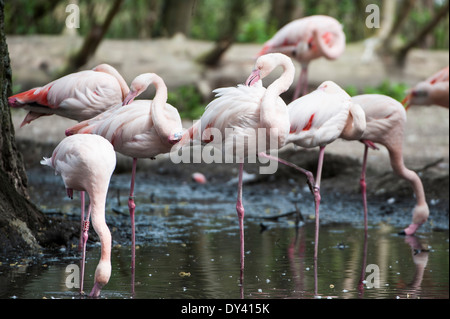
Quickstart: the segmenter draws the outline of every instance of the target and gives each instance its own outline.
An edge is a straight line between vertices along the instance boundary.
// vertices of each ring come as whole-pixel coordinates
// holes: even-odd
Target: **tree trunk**
[[[91,30],[87,35],[81,48],[76,54],[70,57],[66,67],[56,78],[63,76],[69,73],[75,72],[89,61],[89,60],[94,54],[105,35],[113,19],[119,10],[124,0],[115,0],[108,13],[106,17],[104,22],[100,25],[96,23],[92,23]]]
[[[269,18],[270,24],[275,24],[276,30],[278,30],[288,23],[292,21],[292,19],[295,7],[295,2],[292,0],[271,0],[271,9],[269,14]]]
[[[191,20],[195,6],[197,0],[164,0],[162,9],[161,34],[166,37],[171,37],[177,33],[181,33],[188,37],[189,33]]]
[[[243,16],[245,16],[246,9],[244,1],[240,0],[227,0],[228,10],[227,14],[221,22],[221,34],[214,48],[198,59],[199,62],[209,67],[214,67],[218,65],[222,56],[231,46],[234,42],[236,38],[237,33],[239,26],[239,22]]]
[[[448,15],[450,6],[450,0],[447,0],[446,4],[442,6],[442,7],[435,15],[423,28],[417,35],[402,48],[396,53],[397,62],[400,66],[404,64],[408,53],[411,49],[417,46],[421,41],[425,39],[428,34],[432,32],[442,19]]]
[[[30,202],[27,190],[27,178],[21,155],[16,146],[14,128],[7,99],[11,94],[11,72],[9,55],[4,30],[4,1],[0,0],[0,126],[0,252],[4,253],[14,251],[22,253],[34,253],[41,249],[42,245],[46,245],[52,242],[62,243],[70,237],[70,228],[61,227],[59,222],[50,222],[45,216],[34,204]]]

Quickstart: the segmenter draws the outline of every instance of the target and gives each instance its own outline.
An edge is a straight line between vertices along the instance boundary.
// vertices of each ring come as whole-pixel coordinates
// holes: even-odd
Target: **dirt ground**
[[[104,40],[86,69],[101,63],[109,63],[116,67],[128,83],[139,73],[154,72],[162,76],[170,89],[183,85],[196,83],[206,97],[215,88],[228,85],[234,85],[244,82],[253,67],[253,57],[261,45],[247,44],[233,46],[225,55],[222,63],[218,68],[205,70],[193,62],[195,58],[212,47],[212,43],[187,40],[181,36],[168,40]],[[439,199],[439,204],[448,217],[449,169],[449,110],[432,105],[432,107],[417,107],[409,109],[404,146],[404,155],[406,166],[421,173],[428,200]],[[369,62],[362,62],[361,58],[364,48],[362,44],[353,44],[348,46],[344,55],[336,61],[331,62],[323,59],[312,62],[310,69],[310,86],[315,87],[325,80],[332,80],[344,87],[350,85],[360,88],[378,85],[388,78],[393,82],[402,82],[412,85],[449,64],[448,52],[430,52],[419,50],[412,50],[403,73],[393,72],[377,58]],[[22,90],[50,82],[52,73],[61,68],[68,53],[76,49],[81,39],[67,36],[42,36],[22,37],[7,37],[11,60],[14,85]],[[50,156],[53,149],[64,137],[64,130],[76,122],[54,116],[41,118],[22,128],[18,127],[26,113],[20,110],[15,110],[12,114],[16,130],[17,144],[22,151],[27,168],[37,167],[42,156]],[[342,176],[351,176],[353,182],[358,180],[364,145],[358,142],[336,141],[327,147],[326,151],[324,179],[329,179],[323,186],[332,189],[348,189],[353,192],[358,186],[357,182],[348,187],[350,181]],[[387,151],[383,147],[378,151],[370,151],[368,181],[373,187],[368,190],[375,196],[411,196],[410,187],[391,173]],[[139,170],[154,171],[156,167],[166,167],[167,171],[188,176],[195,171],[204,171],[206,175],[222,174],[223,165],[217,165],[213,173],[211,164],[206,171],[201,165],[184,165],[181,172],[168,161],[166,156],[160,156],[156,161],[140,160]],[[292,152],[292,147],[288,147],[279,155],[312,169],[317,156],[317,150],[305,152]],[[119,155],[118,171],[130,170],[131,160]],[[279,181],[286,180],[281,173]],[[192,123],[185,121],[185,128]]]

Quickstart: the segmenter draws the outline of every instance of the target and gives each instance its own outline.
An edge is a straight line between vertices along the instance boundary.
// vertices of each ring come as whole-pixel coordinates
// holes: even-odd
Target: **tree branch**
[[[447,0],[446,4],[440,9],[432,20],[426,25],[424,27],[416,36],[401,49],[399,51],[397,55],[397,61],[401,64],[403,64],[408,52],[413,48],[419,44],[422,39],[426,37],[426,35],[433,31],[434,29],[444,17],[448,14],[450,5],[450,1]]]

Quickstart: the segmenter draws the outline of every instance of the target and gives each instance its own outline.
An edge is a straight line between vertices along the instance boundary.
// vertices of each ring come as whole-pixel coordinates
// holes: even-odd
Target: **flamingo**
[[[225,155],[232,154],[239,164],[238,185],[236,207],[239,223],[240,245],[240,259],[241,283],[243,279],[244,261],[244,234],[243,221],[245,212],[242,199],[242,183],[244,160],[250,156],[255,155],[251,149],[251,140],[258,144],[253,150],[268,150],[276,144],[276,148],[283,146],[289,133],[289,117],[286,105],[279,95],[286,91],[292,83],[295,75],[295,68],[291,59],[284,54],[274,53],[262,56],[257,59],[254,69],[244,85],[233,87],[220,88],[213,91],[216,95],[215,99],[207,105],[205,111],[201,117],[184,135],[182,145],[191,140],[199,140],[205,144],[210,144],[225,151]],[[266,88],[262,86],[260,79],[272,72],[278,66],[282,66],[283,72],[279,78]],[[243,144],[235,145],[234,141],[243,141]],[[278,133],[269,136],[270,131]],[[271,138],[276,143],[270,143]]]
[[[403,103],[407,109],[412,105],[436,105],[444,107],[449,108],[449,68],[448,66],[434,74],[424,81],[420,82],[411,90],[403,101]]]
[[[101,64],[90,70],[86,70],[66,75],[41,87],[35,88],[12,96],[8,98],[9,105],[13,108],[23,108],[29,111],[21,124],[21,127],[42,116],[57,115],[78,121],[82,121],[93,117],[103,112],[112,106],[121,103],[130,91],[125,81],[116,69],[107,64]]]
[[[160,154],[168,153],[175,144],[180,141],[183,133],[181,118],[176,108],[167,103],[167,88],[162,78],[153,73],[145,73],[138,76],[132,81],[130,92],[124,100],[123,105],[118,105],[91,119],[81,122],[66,130],[66,135],[81,134],[95,134],[100,135],[110,141],[116,151],[122,154],[133,158],[131,183],[128,204],[130,213],[132,232],[132,258],[131,269],[135,269],[135,215],[134,188],[137,162],[137,158],[149,158],[153,159]],[[146,90],[150,84],[155,84],[156,92],[153,100],[135,100],[133,99]]]
[[[289,135],[286,140],[286,144],[292,143],[303,148],[310,148],[319,147],[319,156],[316,176],[314,186],[312,190],[314,196],[315,206],[315,247],[314,258],[317,259],[318,251],[319,229],[319,208],[321,199],[320,190],[320,185],[325,149],[326,145],[331,143],[341,136],[357,139],[361,137],[366,127],[365,115],[361,107],[357,104],[353,103],[350,96],[341,88],[335,83],[331,81],[325,81],[314,91],[292,102],[287,106],[289,114],[290,124],[290,130]],[[293,166],[292,163],[272,157],[269,157],[273,160],[277,160],[286,165]]]
[[[429,209],[426,201],[424,189],[420,178],[414,171],[410,170],[405,166],[402,153],[404,132],[406,123],[406,112],[401,103],[390,97],[384,95],[374,94],[366,94],[352,97],[352,101],[360,105],[364,111],[366,116],[366,128],[361,137],[356,139],[348,136],[341,136],[347,140],[360,140],[365,146],[360,182],[363,198],[365,227],[367,230],[367,210],[366,183],[365,178],[368,152],[368,148],[377,149],[376,143],[383,145],[388,149],[391,166],[394,172],[402,178],[408,181],[412,187],[417,201],[412,213],[413,217],[410,225],[401,232],[407,235],[413,235],[420,226],[425,223],[429,215]]]
[[[90,201],[88,213],[83,225],[81,273],[80,292],[82,292],[83,288],[86,247],[86,243],[88,238],[89,220],[91,214],[92,216],[92,224],[100,239],[101,245],[101,256],[95,272],[94,283],[90,296],[95,297],[99,296],[102,288],[108,283],[111,273],[111,247],[112,241],[110,232],[105,220],[105,212],[106,198],[110,179],[116,165],[116,156],[113,147],[107,140],[100,136],[92,135],[75,135],[63,139],[54,150],[51,158],[44,157],[40,164],[49,166],[55,169],[55,173],[61,174],[63,180],[69,196],[76,190],[88,193]],[[82,200],[82,209],[85,203]]]
[[[335,19],[329,16],[321,15],[315,15],[291,21],[283,27],[269,40],[264,45],[258,56],[273,52],[280,52],[291,56],[301,64],[301,73],[294,93],[293,100],[295,100],[301,95],[307,94],[307,89],[308,67],[311,61],[320,57],[325,57],[326,59],[333,60],[337,59],[345,50],[346,40],[342,25]]]

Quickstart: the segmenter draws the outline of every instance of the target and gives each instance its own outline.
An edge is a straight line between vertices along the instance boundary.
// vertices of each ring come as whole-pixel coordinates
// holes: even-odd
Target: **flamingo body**
[[[194,137],[201,132],[201,141],[217,147],[232,147],[232,149],[221,149],[227,154],[240,155],[244,158],[250,155],[248,152],[253,149],[257,150],[266,151],[270,149],[270,140],[264,137],[260,137],[258,129],[262,128],[266,129],[275,128],[278,130],[276,145],[284,145],[289,131],[289,120],[286,105],[280,97],[276,97],[276,103],[273,107],[274,116],[270,127],[265,126],[265,123],[261,121],[261,102],[266,92],[266,88],[259,86],[252,86],[238,85],[237,87],[221,88],[213,91],[216,95],[216,99],[207,105],[204,113],[201,118],[192,129],[192,133]],[[210,139],[214,134],[211,128],[218,130],[221,134],[222,140]],[[259,145],[254,148],[248,146],[253,141],[263,141],[264,145]],[[236,140],[242,140],[242,144],[232,143]],[[264,135],[269,132],[263,131]]]
[[[151,115],[153,101],[149,100],[136,100],[129,104],[124,106],[120,105],[114,107],[96,117],[80,123],[66,130],[66,135],[77,134],[95,134],[100,135],[110,141],[116,151],[124,155],[134,158],[152,158],[160,154],[169,152],[173,144],[169,140],[169,136],[161,137],[158,133],[154,122]],[[169,126],[173,129],[174,133],[182,131],[181,119],[177,110],[168,103],[163,108],[168,120],[165,124]]]
[[[40,163],[54,168],[56,173],[61,175],[67,190],[76,190],[88,193],[90,199],[89,212],[92,216],[92,224],[101,241],[101,256],[95,272],[95,277],[94,286],[91,292],[91,296],[99,296],[102,287],[108,283],[111,273],[111,235],[105,220],[105,211],[106,197],[111,176],[115,168],[116,162],[116,158],[114,150],[112,146],[107,140],[100,136],[92,135],[76,135],[63,139],[54,150],[51,158],[44,158]],[[85,247],[87,239],[87,232],[89,225],[89,214],[85,223],[85,235],[82,266],[82,275],[84,272],[84,263]],[[83,275],[81,279],[83,282]]]
[[[305,148],[311,148],[319,146],[325,146],[338,138],[341,134],[347,124],[350,110],[353,104],[350,96],[332,81],[326,81],[319,86],[318,89],[292,102],[288,105],[290,124],[290,134],[287,141]],[[361,128],[361,135],[364,129]]]
[[[53,114],[79,121],[85,120],[93,117],[103,112],[114,105],[121,104],[129,90],[124,80],[118,72],[112,67],[106,64],[101,64],[93,69],[70,74],[60,78],[42,87],[32,89],[12,96],[8,98],[9,105],[14,108],[23,108],[29,111],[29,112],[20,126],[27,124],[41,116],[53,115]]]
[[[341,24],[335,19],[329,16],[321,15],[316,15],[294,20],[287,24],[278,31],[271,39],[266,42],[258,56],[273,52],[280,52],[292,57],[302,63],[307,63],[320,57],[324,57],[328,59],[335,59],[342,54],[345,47],[345,35]],[[318,39],[314,34],[318,33]],[[322,50],[327,47],[329,50]],[[329,51],[331,47],[334,51]]]

